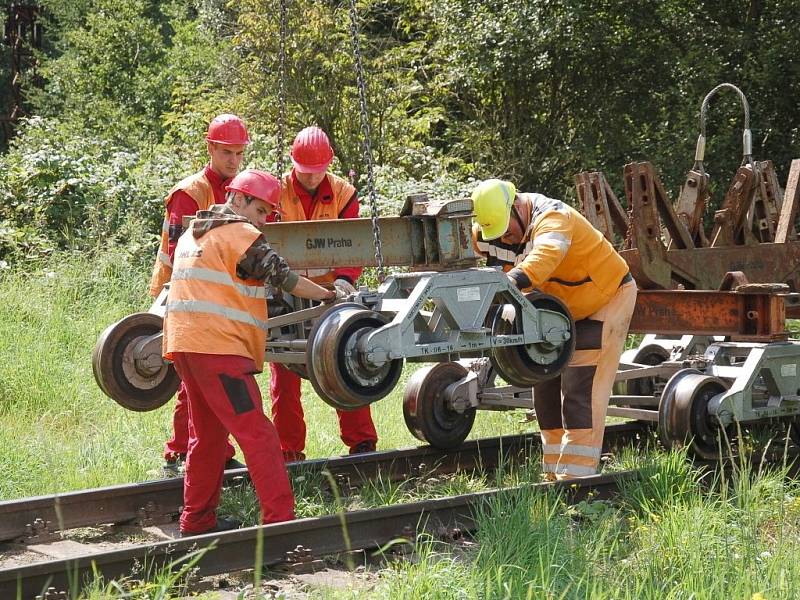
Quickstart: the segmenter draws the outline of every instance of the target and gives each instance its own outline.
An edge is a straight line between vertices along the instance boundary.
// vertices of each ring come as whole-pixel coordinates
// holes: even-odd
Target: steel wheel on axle
[[[669,449],[686,445],[691,454],[701,459],[716,460],[720,458],[720,449],[724,449],[727,442],[721,435],[725,430],[708,411],[708,405],[714,397],[726,391],[729,387],[721,379],[703,374],[693,369],[684,369],[675,374],[668,382],[662,395],[659,407],[659,434],[664,445]]]
[[[344,303],[335,306],[321,316],[310,332],[306,353],[309,379],[318,395],[327,403],[340,410],[352,410],[366,406],[388,395],[395,387],[402,371],[403,359],[393,359],[379,366],[369,363],[358,349],[358,342],[365,335],[388,323],[388,318],[357,303]]]
[[[161,359],[160,348],[157,356],[136,356],[137,346],[148,338],[162,331],[163,321],[162,317],[156,314],[143,312],[130,315],[111,325],[100,335],[93,351],[92,364],[95,380],[103,392],[120,405],[130,410],[141,412],[157,409],[166,403],[177,391],[180,382],[173,365]]]
[[[659,365],[669,358],[669,351],[660,345],[654,344],[649,344],[643,347],[624,351],[620,358],[620,363],[633,363],[650,366]],[[664,382],[663,378],[657,377],[644,377],[646,378],[633,379],[619,382],[614,384],[614,393],[621,395],[654,396],[657,383]],[[637,405],[627,405],[635,408]]]
[[[574,322],[566,306],[555,297],[536,292],[525,295],[527,299],[538,309],[550,310],[561,314],[568,319],[570,339],[557,345],[546,342],[535,344],[498,347],[494,348],[491,357],[491,363],[498,374],[509,384],[519,387],[531,387],[558,375],[567,365],[573,354],[575,345],[575,327]],[[517,318],[510,322],[502,318],[502,305],[491,308],[487,316],[487,326],[491,327],[493,335],[507,335],[520,333]],[[544,364],[534,361],[529,351],[534,347],[543,352],[547,352],[553,355],[551,362]]]
[[[403,402],[403,412],[406,425],[411,433],[418,439],[440,449],[447,450],[458,446],[466,439],[472,428],[476,412],[474,407],[461,412],[452,409],[448,400],[446,391],[449,386],[467,375],[466,368],[457,363],[448,362],[436,364],[419,370],[410,378],[405,390]]]

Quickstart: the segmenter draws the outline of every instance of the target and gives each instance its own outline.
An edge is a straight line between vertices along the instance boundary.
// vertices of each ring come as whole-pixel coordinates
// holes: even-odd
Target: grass
[[[703,482],[708,477],[691,466],[682,455],[654,451],[634,462],[630,452],[620,458],[618,467],[638,465],[644,469],[645,478],[627,487],[616,502],[588,501],[568,509],[558,496],[521,488],[497,496],[482,508],[475,545],[465,550],[428,539],[417,544],[417,562],[395,564],[392,572],[367,594],[323,591],[314,598],[393,598],[488,599],[551,598],[632,599],[795,598],[800,585],[800,566],[797,561],[800,541],[800,486],[795,482],[787,483],[782,469],[758,473],[738,471],[732,480]]]
[[[487,599],[547,598],[558,599],[742,598],[751,600],[795,598],[800,587],[800,484],[787,478],[783,468],[753,472],[743,461],[731,475],[715,478],[692,467],[681,454],[650,449],[621,451],[606,469],[642,468],[644,478],[627,486],[616,502],[589,500],[568,508],[558,496],[536,492],[528,488],[510,489],[485,504],[479,517],[479,530],[472,545],[452,545],[430,538],[418,541],[411,561],[392,562],[371,589],[308,589],[310,598]],[[63,254],[37,270],[7,269],[0,276],[0,466],[0,500],[147,479],[161,464],[161,448],[170,431],[171,405],[150,413],[133,413],[119,407],[96,388],[91,371],[91,349],[102,328],[124,315],[147,308],[145,269],[131,269],[124,254],[114,251],[97,260]],[[294,480],[299,517],[500,487],[508,488],[539,479],[538,465],[533,460],[524,468],[502,470],[495,475],[434,477],[427,473],[400,483],[379,479],[354,492],[345,489],[337,500],[322,475],[304,474]],[[145,579],[108,582],[98,578],[83,594],[83,598],[185,598],[192,562],[198,555],[191,555],[173,572],[150,573]],[[317,399],[306,385],[304,395],[309,430],[308,453],[311,458],[343,453],[334,411]],[[406,430],[401,414],[402,381],[394,393],[373,407],[383,449],[418,444]],[[472,437],[484,437],[532,429],[517,413],[485,412],[479,412]],[[253,524],[257,519],[257,505],[251,489],[226,490],[222,510]],[[261,376],[262,391],[267,389],[267,376]]]

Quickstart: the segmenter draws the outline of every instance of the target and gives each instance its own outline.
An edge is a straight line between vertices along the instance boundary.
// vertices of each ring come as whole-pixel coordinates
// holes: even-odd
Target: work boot
[[[196,532],[190,532],[180,531],[180,537],[187,537],[227,531],[237,529],[241,527],[241,522],[235,519],[220,517],[217,521],[216,525],[208,530]]]
[[[301,451],[283,450],[283,455],[285,463],[305,461],[306,457],[305,454]]]
[[[349,453],[350,455],[372,452],[376,451],[376,441],[372,440],[365,440],[355,445],[350,448]]]
[[[239,461],[234,458],[229,458],[226,462],[224,466],[225,471],[237,469],[241,469],[246,468],[245,464]]]
[[[183,470],[186,457],[186,454],[180,453],[182,454],[174,454],[165,459],[165,463],[162,467],[162,476],[166,478],[173,478],[181,476]]]

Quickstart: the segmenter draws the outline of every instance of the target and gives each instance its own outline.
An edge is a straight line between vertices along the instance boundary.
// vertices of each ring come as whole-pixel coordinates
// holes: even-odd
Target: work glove
[[[344,291],[340,288],[335,286],[333,290],[334,294],[329,297],[322,300],[323,304],[331,304],[338,301],[342,300],[348,297],[349,294]]]
[[[347,296],[357,293],[356,289],[349,281],[339,278],[334,281],[334,289],[343,291],[344,295]]]

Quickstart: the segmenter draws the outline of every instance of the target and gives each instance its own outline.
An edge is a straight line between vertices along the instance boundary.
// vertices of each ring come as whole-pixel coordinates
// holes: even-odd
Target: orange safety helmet
[[[323,130],[315,126],[305,128],[298,133],[292,145],[291,152],[291,158],[295,169],[302,173],[318,173],[326,171],[335,156],[328,137]]]
[[[278,179],[272,175],[263,171],[252,169],[248,169],[238,174],[225,189],[230,192],[240,192],[248,196],[261,200],[274,207],[278,206],[280,199],[280,183]]]
[[[226,145],[245,145],[250,143],[250,140],[247,129],[242,119],[235,115],[231,114],[220,114],[213,119],[209,124],[206,138],[207,141]]]

